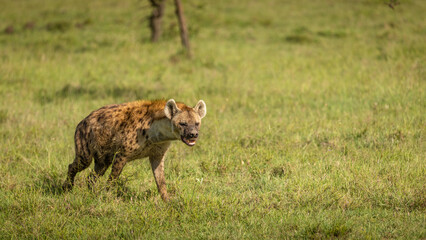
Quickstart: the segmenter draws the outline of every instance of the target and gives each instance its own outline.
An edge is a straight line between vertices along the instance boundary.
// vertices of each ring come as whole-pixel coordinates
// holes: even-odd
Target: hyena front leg
[[[158,155],[150,156],[149,158],[151,165],[151,166],[156,183],[157,187],[162,199],[167,202],[169,199],[166,186],[164,172],[164,155],[166,154],[160,154]]]

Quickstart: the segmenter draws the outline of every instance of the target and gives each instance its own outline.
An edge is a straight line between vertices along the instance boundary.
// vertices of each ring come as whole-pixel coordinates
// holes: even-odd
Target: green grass
[[[383,238],[426,239],[425,109],[426,1],[403,0],[393,10],[379,0],[345,1],[279,1],[183,1],[190,31],[194,55],[190,60],[183,57],[172,2],[168,1],[163,40],[156,44],[150,44],[146,18],[150,13],[147,1],[82,1],[3,1],[0,5],[0,127],[0,239],[48,238],[205,239],[276,239]],[[208,110],[197,146],[190,148],[179,142],[174,143],[167,156],[165,175],[172,201],[164,204],[158,194],[148,161],[140,160],[129,163],[124,170],[118,187],[106,191],[106,175],[93,192],[87,189],[85,181],[89,169],[79,174],[73,192],[63,193],[60,188],[73,157],[73,134],[77,123],[95,109],[107,104],[158,98],[173,98],[191,105],[202,99],[206,102]],[[3,31],[8,27],[13,27],[13,34]]]

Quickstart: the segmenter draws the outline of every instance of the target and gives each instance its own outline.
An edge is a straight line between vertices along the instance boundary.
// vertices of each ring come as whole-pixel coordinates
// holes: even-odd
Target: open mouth
[[[197,138],[196,140],[196,138],[192,138],[188,139],[182,136],[181,135],[181,140],[186,144],[189,146],[194,146],[196,143]]]

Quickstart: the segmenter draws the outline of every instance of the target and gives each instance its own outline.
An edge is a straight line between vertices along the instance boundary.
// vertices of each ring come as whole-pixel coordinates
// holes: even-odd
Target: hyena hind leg
[[[109,155],[106,155],[102,157],[98,157],[94,159],[95,161],[94,172],[92,171],[88,177],[87,182],[88,180],[88,185],[89,189],[93,188],[93,186],[96,182],[99,177],[103,176],[111,164],[113,160],[113,156]]]
[[[74,181],[76,174],[82,171],[88,167],[91,163],[92,159],[90,158],[87,160],[80,157],[76,157],[74,161],[74,162],[69,165],[68,170],[67,178],[64,183],[63,185],[63,189],[67,191],[72,189],[74,185]]]

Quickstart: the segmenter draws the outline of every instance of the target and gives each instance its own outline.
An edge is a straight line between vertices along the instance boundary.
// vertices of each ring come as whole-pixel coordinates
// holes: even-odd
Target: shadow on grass
[[[321,37],[328,38],[344,38],[348,35],[345,32],[341,31],[334,31],[328,30],[324,30],[322,31],[318,31],[316,34]]]
[[[347,238],[347,235],[351,232],[351,228],[350,228],[342,221],[335,221],[337,222],[328,223],[322,222],[324,223],[316,223],[310,224],[300,232],[300,237],[308,239],[334,239]]]
[[[339,39],[347,37],[347,36],[346,32],[338,30],[324,30],[316,32],[311,31],[308,27],[302,26],[297,28],[293,29],[292,34],[289,35],[285,37],[285,41],[289,43],[298,44],[304,44],[313,43],[318,41],[318,37],[329,39]]]
[[[38,175],[40,175],[39,179],[35,182],[35,187],[41,190],[44,194],[49,195],[60,195],[64,193],[65,192],[62,187],[63,180],[64,176],[61,176],[61,175],[54,172],[43,172]]]
[[[82,191],[86,191],[91,193],[97,196],[108,199],[119,199],[124,202],[145,201],[157,196],[157,192],[152,189],[140,190],[133,189],[128,186],[130,181],[136,180],[132,176],[128,177],[123,176],[118,179],[111,182],[107,181],[105,177],[98,178],[96,182],[89,183],[84,176],[82,180],[76,180],[74,188],[81,188]]]
[[[130,202],[135,201],[145,201],[153,198],[154,197],[158,195],[157,191],[150,189],[144,190],[146,191],[139,192],[130,188],[125,185],[126,181],[120,181],[120,180],[111,188],[109,188],[109,191],[113,191],[116,196],[124,201]]]
[[[311,43],[316,41],[311,37],[307,35],[299,34],[292,34],[294,35],[290,35],[285,38],[285,41],[289,43],[294,43],[298,44]]]
[[[35,93],[35,99],[36,101],[43,105],[59,100],[68,99],[81,99],[79,98],[95,99],[111,97],[115,99],[123,98],[128,99],[144,99],[149,98],[161,89],[148,89],[137,86],[84,86],[78,85],[66,84],[60,89],[56,91],[50,91],[46,89],[42,89]]]
[[[0,124],[4,123],[8,119],[8,115],[7,110],[0,110]]]
[[[88,186],[85,177],[83,182],[76,182],[76,186],[74,188],[79,187],[84,188],[84,190],[92,193],[96,195],[106,194],[110,196],[119,198],[124,201],[128,202],[137,201],[145,201],[154,197],[158,195],[157,191],[150,189],[140,192],[133,190],[125,185],[129,181],[125,179],[116,181],[114,184],[104,182],[100,179],[90,189]],[[41,190],[42,193],[46,195],[63,195],[66,191],[62,187],[64,176],[53,172],[41,172],[38,179],[34,184],[35,188]]]

